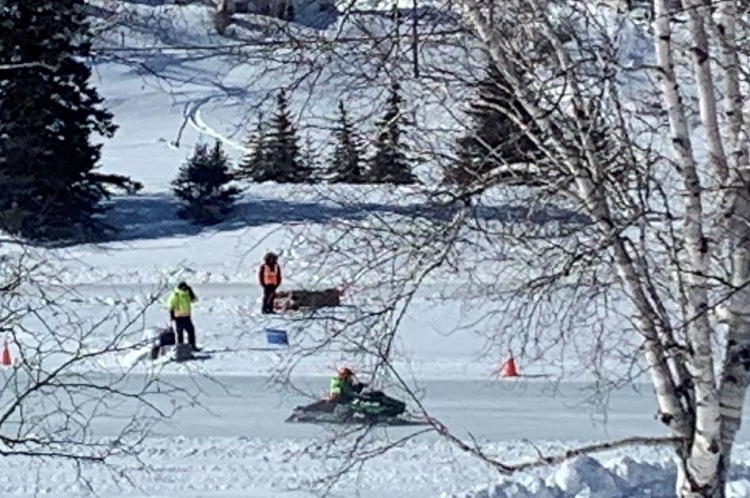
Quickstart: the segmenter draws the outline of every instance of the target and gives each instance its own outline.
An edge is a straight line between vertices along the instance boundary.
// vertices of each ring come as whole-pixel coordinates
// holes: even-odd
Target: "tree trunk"
[[[673,42],[673,8],[668,0],[655,0],[655,46],[662,95],[669,122],[674,159],[682,176],[682,230],[677,285],[684,295],[685,348],[677,351],[674,333],[659,317],[659,304],[653,304],[644,278],[650,267],[633,259],[629,246],[613,223],[606,195],[588,173],[605,171],[585,127],[586,99],[576,67],[556,33],[540,0],[529,0],[540,29],[557,56],[566,87],[578,128],[574,130],[581,139],[583,158],[588,170],[582,171],[576,154],[556,136],[551,118],[530,99],[513,63],[514,48],[493,31],[475,0],[463,0],[464,14],[485,44],[492,59],[538,127],[550,137],[544,145],[575,180],[576,194],[609,243],[614,256],[616,273],[636,311],[636,324],[645,341],[642,347],[656,391],[662,420],[676,436],[683,438],[676,449],[678,472],[676,495],[680,498],[723,498],[734,439],[739,429],[744,399],[750,380],[750,237],[750,194],[745,187],[750,184],[749,146],[743,118],[736,36],[733,20],[737,17],[734,1],[722,8],[719,29],[713,24],[710,11],[699,0],[688,0],[691,68],[697,91],[701,122],[706,138],[705,147],[714,182],[720,186],[721,206],[727,206],[720,219],[713,210],[714,196],[711,192],[710,208],[704,211],[705,174],[705,164],[697,160],[692,141],[692,130],[677,68],[681,42]],[[717,379],[712,341],[716,339],[716,324],[709,319],[712,263],[711,256],[732,260],[730,314],[725,355],[721,378]],[[725,90],[719,92],[710,57],[717,38],[721,43]],[[717,95],[724,95],[729,130],[723,130]],[[720,225],[719,234],[711,232]]]
[[[235,13],[235,0],[219,0],[217,11],[224,15],[231,15]]]
[[[718,460],[718,465],[716,465],[716,455],[712,453],[701,453],[692,448],[691,454],[685,459],[681,457],[678,463],[678,470],[676,492],[678,498],[724,498],[727,473],[726,459],[722,456]],[[711,477],[698,484],[692,476],[703,474],[705,470],[710,471]]]

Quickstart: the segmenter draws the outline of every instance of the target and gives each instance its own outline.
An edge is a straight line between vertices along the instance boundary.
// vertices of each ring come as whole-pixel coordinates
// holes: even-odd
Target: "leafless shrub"
[[[34,459],[64,459],[74,462],[80,471],[90,465],[100,465],[125,480],[128,474],[117,467],[117,461],[127,457],[138,461],[138,447],[158,423],[171,417],[189,402],[194,402],[195,395],[160,378],[157,371],[139,374],[119,362],[124,355],[138,347],[144,314],[157,300],[163,288],[155,288],[153,294],[105,310],[99,305],[86,311],[86,297],[61,280],[66,264],[61,260],[51,261],[44,252],[25,247],[20,243],[5,242],[0,260],[0,345],[7,346],[13,363],[0,368],[0,455],[5,457],[22,456]]]

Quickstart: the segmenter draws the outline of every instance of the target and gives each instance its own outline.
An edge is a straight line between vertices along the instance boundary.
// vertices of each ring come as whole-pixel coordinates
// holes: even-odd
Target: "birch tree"
[[[383,300],[382,309],[364,311],[368,324],[359,333],[353,323],[335,326],[327,341],[355,344],[375,357],[376,368],[407,384],[392,363],[400,321],[420,288],[438,270],[463,275],[462,299],[489,298],[495,347],[519,340],[526,355],[541,344],[571,343],[582,329],[597,361],[583,363],[604,378],[612,360],[634,365],[616,381],[629,382],[641,366],[654,386],[658,420],[667,428],[662,443],[673,444],[678,462],[677,496],[684,498],[722,498],[750,377],[750,225],[750,168],[748,163],[747,82],[748,27],[746,7],[739,1],[714,2],[654,0],[654,23],[645,27],[586,2],[508,1],[491,8],[484,2],[460,0],[461,14],[474,35],[470,42],[499,72],[521,106],[493,105],[514,121],[542,153],[543,171],[556,171],[555,181],[538,188],[511,189],[492,170],[461,192],[431,189],[421,193],[422,204],[401,215],[370,217],[366,223],[342,221],[317,242],[328,256],[325,264],[349,269],[349,284]],[[431,418],[437,431],[506,474],[532,465],[503,462],[450,434],[450,429]],[[587,448],[592,452],[617,445],[657,442],[638,438]],[[591,320],[592,311],[619,318],[615,324]],[[636,34],[647,44],[628,49]],[[560,459],[546,456],[534,464],[543,465]],[[617,341],[617,359],[606,341]],[[596,135],[602,126],[608,130],[605,141]],[[500,199],[506,206],[486,206]]]
[[[658,274],[648,261],[654,233],[664,227],[660,221],[641,228],[645,235],[639,242],[627,233],[632,225],[618,215],[617,198],[606,190],[606,168],[590,139],[584,123],[591,121],[594,96],[585,90],[585,66],[575,53],[586,52],[585,41],[566,45],[556,31],[550,7],[540,0],[525,1],[532,23],[532,37],[542,36],[554,49],[554,65],[563,76],[568,109],[574,122],[571,132],[580,136],[582,162],[568,140],[556,132],[555,116],[536,104],[518,76],[518,53],[493,30],[477,5],[468,0],[463,3],[465,17],[474,28],[499,70],[504,73],[536,118],[536,122],[550,137],[548,148],[550,155],[573,180],[569,192],[590,218],[612,258],[618,282],[632,306],[648,370],[655,388],[661,420],[679,440],[675,447],[680,461],[677,494],[682,497],[722,497],[734,439],[740,424],[742,406],[748,384],[748,297],[748,192],[747,133],[743,101],[740,44],[747,34],[738,32],[737,2],[722,2],[712,6],[699,1],[687,0],[681,13],[666,0],[655,0],[654,40],[658,86],[667,120],[652,120],[650,132],[669,137],[670,148],[653,164],[666,170],[664,175],[653,175],[646,181],[682,201],[673,206],[665,198],[661,214],[671,213],[669,224],[674,233],[664,244],[672,256],[672,281],[664,284],[680,298],[675,304],[667,293],[657,291],[648,276]],[[720,300],[727,303],[725,352],[718,366],[714,342],[720,335],[720,326],[710,314]],[[625,147],[639,144],[632,120],[624,120],[618,140]],[[635,154],[628,168],[642,178],[644,160]],[[699,124],[692,129],[690,97],[695,93]],[[687,31],[674,22],[677,14],[687,17]],[[619,192],[628,196],[647,195],[639,188]],[[663,178],[673,172],[676,182],[671,189]],[[610,112],[617,112],[617,103],[611,98]],[[614,80],[599,82],[616,86]]]
[[[675,446],[680,461],[677,494],[682,497],[722,497],[734,437],[738,429],[748,380],[747,356],[750,339],[747,328],[748,233],[747,150],[736,19],[736,2],[721,2],[715,17],[703,2],[685,1],[688,31],[684,32],[673,22],[676,13],[665,0],[656,0],[654,30],[656,73],[667,122],[654,124],[653,132],[669,136],[671,147],[665,156],[679,181],[667,195],[680,195],[681,203],[673,208],[671,225],[676,234],[665,244],[672,255],[672,281],[668,285],[679,297],[679,314],[667,294],[656,292],[648,276],[654,269],[645,261],[653,238],[645,237],[640,244],[626,234],[627,224],[616,221],[615,199],[601,190],[604,167],[585,136],[583,142],[584,163],[574,164],[567,142],[554,140],[550,151],[574,179],[572,194],[591,218],[613,257],[615,273],[633,308],[638,332],[643,336],[642,348],[657,395],[660,419],[680,441]],[[561,42],[541,1],[528,2],[541,35],[553,44],[559,70],[564,73],[577,133],[581,133],[584,122],[590,118],[582,73],[569,48]],[[513,54],[492,30],[476,5],[465,1],[465,16],[478,32],[496,65],[515,83],[516,92],[523,93],[522,85],[513,70]],[[720,330],[709,312],[716,304],[717,295],[729,305],[724,356],[717,370],[714,342]],[[695,90],[701,129],[691,129],[689,95]],[[529,95],[524,96],[540,123],[554,138],[552,123],[545,123],[542,109],[535,109]],[[620,138],[625,144],[636,143],[630,126],[630,132]],[[665,188],[658,178],[649,178],[649,182]],[[636,157],[631,169],[638,171],[639,161]],[[645,233],[658,230],[655,226],[644,228]]]

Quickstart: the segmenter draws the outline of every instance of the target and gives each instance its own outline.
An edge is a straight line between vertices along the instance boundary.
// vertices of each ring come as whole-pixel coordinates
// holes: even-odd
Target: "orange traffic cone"
[[[8,349],[8,344],[7,339],[4,344],[4,349],[3,347],[1,362],[3,366],[10,366],[12,365],[12,361],[9,348]]]
[[[514,358],[511,351],[509,359],[505,361],[501,367],[500,372],[501,377],[518,377],[519,375],[516,366]]]

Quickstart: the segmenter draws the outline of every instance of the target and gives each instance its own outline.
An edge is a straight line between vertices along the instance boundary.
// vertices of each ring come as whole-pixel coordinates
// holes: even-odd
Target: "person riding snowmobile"
[[[367,384],[355,381],[353,372],[349,367],[345,367],[338,370],[337,374],[331,379],[329,391],[329,400],[338,403],[347,403],[354,399],[358,398],[360,394]]]
[[[364,390],[369,385],[356,381],[354,373],[350,368],[344,367],[338,370],[336,375],[331,379],[328,397],[305,406],[298,406],[293,413],[286,421],[291,422],[316,423],[387,423],[404,423],[403,419],[398,419],[404,412],[407,406],[404,402],[386,395],[381,391]]]

